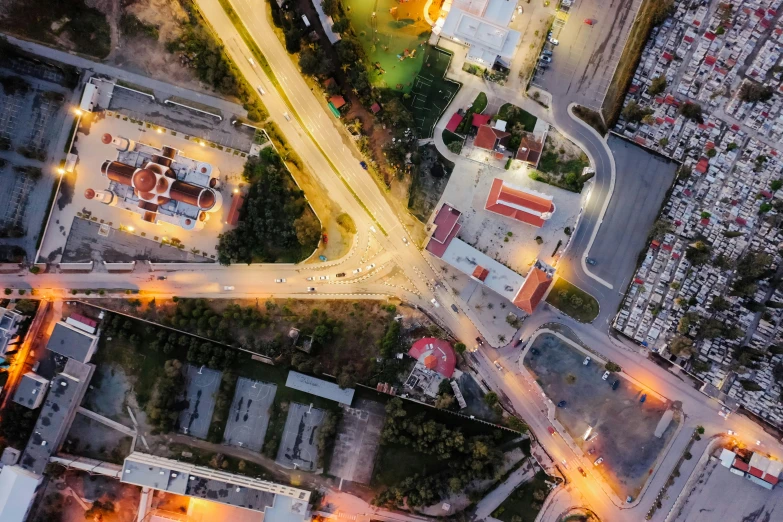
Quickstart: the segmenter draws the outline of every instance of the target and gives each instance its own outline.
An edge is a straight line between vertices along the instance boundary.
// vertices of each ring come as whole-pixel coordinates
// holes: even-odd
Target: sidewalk
[[[479,520],[487,519],[502,503],[508,497],[524,482],[531,480],[535,475],[534,470],[529,461],[525,461],[522,465],[509,476],[507,480],[490,492],[477,504],[475,518]]]

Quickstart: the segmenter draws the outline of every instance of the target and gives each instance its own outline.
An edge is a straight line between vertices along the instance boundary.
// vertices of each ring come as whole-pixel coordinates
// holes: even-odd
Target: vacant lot
[[[124,458],[131,453],[132,437],[88,417],[82,414],[77,414],[74,419],[65,441],[62,451],[69,454],[118,464],[122,464]]]
[[[426,223],[437,205],[447,185],[454,167],[454,163],[444,158],[437,150],[433,143],[419,148],[418,153],[420,162],[415,169],[409,194],[408,208],[422,223]],[[444,130],[444,135],[449,132]]]
[[[371,482],[375,462],[375,458],[379,445],[381,433],[385,420],[385,409],[382,403],[363,399],[355,400],[355,408],[345,408],[338,428],[335,446],[328,474],[350,481],[366,484]]]
[[[621,498],[628,496],[637,497],[648,478],[652,473],[663,450],[675,432],[679,421],[677,415],[659,439],[654,433],[670,404],[627,380],[620,374],[612,374],[606,381],[602,380],[603,366],[595,361],[586,366],[582,364],[586,354],[550,334],[543,334],[533,343],[536,353],[531,350],[523,360],[553,404],[566,400],[566,406],[557,409],[556,417],[576,443],[584,450],[594,450],[593,454],[585,454],[585,458],[591,462],[599,457],[604,457],[604,463],[596,468]],[[589,442],[585,442],[583,437],[589,426],[593,429]],[[617,378],[620,382],[617,389],[613,391],[611,385]],[[647,397],[645,403],[640,403],[640,397],[646,393]]]

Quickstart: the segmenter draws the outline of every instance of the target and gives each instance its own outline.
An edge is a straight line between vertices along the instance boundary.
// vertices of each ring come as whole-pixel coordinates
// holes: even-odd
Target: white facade
[[[0,474],[0,522],[24,522],[27,516],[40,484],[42,477],[36,475],[17,466],[4,466]]]
[[[521,37],[521,33],[507,28],[517,3],[509,0],[455,0],[442,24],[436,24],[435,31],[444,37],[469,47],[467,60],[491,67],[497,60],[505,66],[509,66]]]

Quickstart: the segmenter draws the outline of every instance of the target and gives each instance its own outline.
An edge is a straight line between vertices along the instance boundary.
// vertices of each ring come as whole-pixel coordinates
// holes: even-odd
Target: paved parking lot
[[[317,440],[317,431],[326,415],[324,411],[305,404],[291,402],[290,405],[282,439],[278,452],[276,462],[288,468],[301,469],[305,471],[312,471],[316,469],[318,459]]]
[[[556,96],[599,110],[601,106],[642,0],[577,0],[564,17],[564,21],[556,20],[552,34],[559,42],[558,46],[547,45],[553,52],[553,61],[546,71],[539,71],[532,83]],[[592,20],[593,25],[585,24],[586,19]]]
[[[224,443],[229,445],[248,448],[255,451],[261,451],[269,421],[269,411],[275,397],[277,385],[240,377],[237,382],[236,389],[224,434]]]
[[[209,429],[215,404],[215,396],[221,381],[221,372],[204,367],[199,367],[188,364],[186,368],[186,386],[185,399],[188,405],[179,415],[178,423],[180,431],[196,438],[206,439]]]
[[[337,433],[334,450],[329,469],[329,474],[349,481],[367,484],[371,482],[375,459],[385,418],[385,410],[384,405],[378,402],[360,399],[353,408],[349,407],[344,408],[343,415]]]
[[[556,410],[556,418],[580,448],[585,451],[585,464],[594,462],[599,456],[604,458],[603,464],[595,468],[607,481],[621,498],[628,496],[636,497],[653,471],[666,446],[675,432],[679,421],[666,422],[672,415],[669,402],[662,400],[626,379],[620,374],[611,374],[606,381],[602,380],[603,364],[595,361],[585,366],[583,362],[586,354],[550,334],[538,336],[532,347],[539,353],[528,352],[523,363],[534,375],[551,401],[556,404],[564,400],[565,406]],[[584,436],[589,426],[593,429],[588,443],[584,442]],[[619,378],[620,384],[616,390],[612,390],[611,382]],[[661,437],[654,436],[658,429],[664,432]],[[645,392],[647,396],[644,404],[639,401]]]

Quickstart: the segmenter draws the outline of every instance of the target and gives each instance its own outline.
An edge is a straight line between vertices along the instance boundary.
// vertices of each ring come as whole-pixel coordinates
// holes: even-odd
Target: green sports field
[[[417,129],[418,138],[425,138],[432,137],[435,125],[462,85],[455,81],[445,78],[445,74],[452,56],[449,52],[433,46],[427,45],[425,49],[423,65],[419,73],[414,80],[410,95],[405,102],[413,114]]]
[[[426,0],[413,0],[402,2],[398,0],[343,0],[343,4],[353,27],[366,52],[370,62],[368,66],[371,82],[378,87],[384,87],[408,93],[413,87],[413,80],[423,65],[426,43],[432,30],[423,18],[423,8]]]

